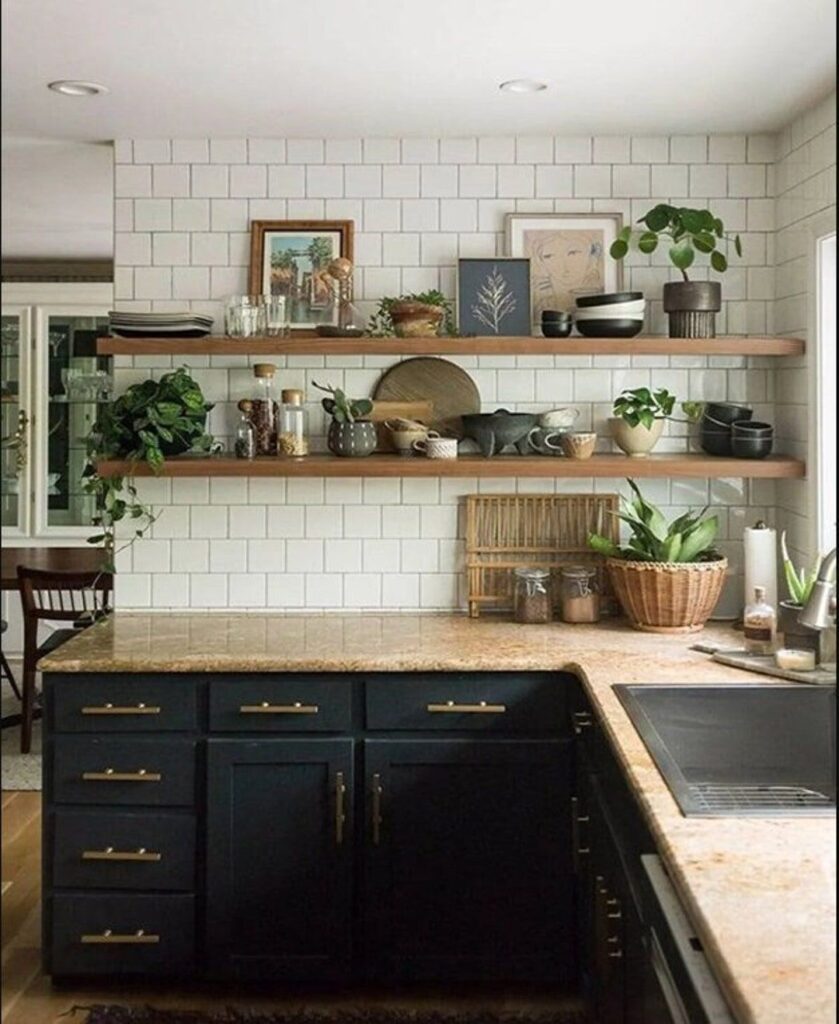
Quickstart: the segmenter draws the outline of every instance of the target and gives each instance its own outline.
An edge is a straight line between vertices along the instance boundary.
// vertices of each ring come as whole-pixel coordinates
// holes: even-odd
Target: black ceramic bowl
[[[703,451],[709,454],[717,456],[728,456],[732,455],[732,439],[730,433],[717,431],[710,431],[703,429],[700,433],[700,445]]]
[[[644,299],[643,292],[637,291],[596,294],[578,297],[576,300],[577,307],[582,308],[591,307],[601,305],[611,305]]]
[[[582,320],[576,321],[576,326],[581,335],[588,337],[597,338],[615,337],[620,338],[631,338],[640,333],[644,325],[643,319],[636,320],[621,318],[614,319],[592,320]]]
[[[568,312],[555,310],[542,310],[541,319],[543,323],[547,322],[566,321],[572,319],[572,314]]]
[[[766,437],[751,437],[733,436],[731,440],[731,450],[734,457],[758,459],[764,458],[771,454],[773,446],[773,439],[771,435]]]
[[[543,321],[541,327],[542,333],[545,337],[552,338],[563,338],[567,337],[571,334],[573,326],[573,322],[569,320],[567,321]]]
[[[747,419],[734,421],[731,425],[732,437],[757,438],[771,437],[774,432],[772,424]]]
[[[753,410],[751,408],[733,403],[723,402],[709,402],[705,407],[705,414],[713,420],[726,425],[730,424],[738,420],[750,420],[753,414]]]

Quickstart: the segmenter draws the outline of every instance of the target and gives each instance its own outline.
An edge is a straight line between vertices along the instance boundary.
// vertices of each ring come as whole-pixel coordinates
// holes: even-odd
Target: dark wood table
[[[101,570],[105,557],[102,549],[89,547],[2,547],[2,567],[0,571],[0,590],[18,590],[17,568],[19,564],[29,568],[59,572],[95,572]],[[102,584],[110,580],[110,576],[103,573]]]

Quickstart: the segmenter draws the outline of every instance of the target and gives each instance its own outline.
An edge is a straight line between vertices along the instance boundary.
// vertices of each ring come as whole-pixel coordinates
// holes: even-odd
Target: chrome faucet
[[[836,663],[836,549],[834,548],[822,561],[809,598],[798,619],[801,624],[819,631],[818,659],[820,663]]]

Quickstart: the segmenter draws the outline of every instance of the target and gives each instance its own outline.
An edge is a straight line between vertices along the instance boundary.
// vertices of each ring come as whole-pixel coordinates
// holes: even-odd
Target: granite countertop
[[[475,620],[453,615],[380,615],[146,614],[117,613],[41,660],[42,670],[62,672],[324,671],[571,670],[580,675],[630,782],[734,1012],[741,1024],[827,1024],[836,1020],[836,819],[711,819],[683,817],[612,688],[613,683],[668,683],[779,682],[712,662],[709,657],[688,649],[700,637],[641,634],[613,621],[596,626],[522,625],[491,618]],[[731,645],[732,629],[713,625],[700,634],[702,642]]]

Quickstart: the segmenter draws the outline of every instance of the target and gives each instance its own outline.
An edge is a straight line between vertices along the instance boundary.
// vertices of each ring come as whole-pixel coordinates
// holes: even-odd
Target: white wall
[[[657,200],[712,208],[744,238],[745,256],[723,279],[725,306],[717,324],[720,333],[773,333],[774,137],[762,135],[660,137],[554,137],[434,139],[262,140],[121,140],[115,144],[115,301],[120,309],[210,311],[221,333],[223,297],[246,290],[250,219],[352,218],[356,228],[356,294],[365,313],[381,295],[437,287],[452,296],[457,258],[503,254],[503,216],[508,211],[619,211],[634,221]],[[151,536],[124,554],[116,592],[119,607],[216,607],[445,609],[463,605],[463,529],[458,502],[469,491],[617,491],[622,480],[331,480],[144,480],[142,494],[164,508]],[[605,435],[611,400],[622,388],[653,384],[667,387],[681,399],[740,399],[753,402],[758,416],[772,415],[775,365],[738,357],[595,357],[508,356],[455,358],[478,382],[484,407],[536,410],[574,402],[583,412],[581,423]],[[722,544],[732,563],[732,581],[721,610],[734,614],[742,604],[741,529],[759,516],[771,520],[776,499],[773,481],[650,480],[644,489],[670,512],[712,503],[721,516]],[[277,358],[279,387],[305,387],[312,400],[311,377],[325,377],[356,395],[368,394],[393,357]],[[235,419],[235,401],[248,392],[252,377],[246,356],[188,359],[208,398],[218,403],[211,417],[211,431],[228,439]],[[662,284],[672,276],[665,255],[632,256],[627,283],[652,298],[649,332],[667,333],[659,300]],[[119,358],[117,376],[121,387],[184,361],[176,357]],[[684,427],[672,425],[660,449],[684,451],[690,444]],[[310,409],[320,445],[324,429],[322,415],[314,401]]]

